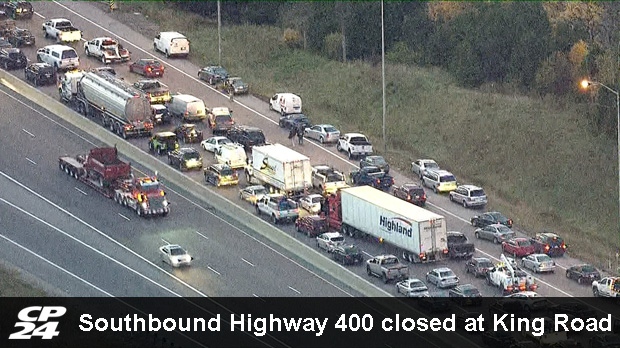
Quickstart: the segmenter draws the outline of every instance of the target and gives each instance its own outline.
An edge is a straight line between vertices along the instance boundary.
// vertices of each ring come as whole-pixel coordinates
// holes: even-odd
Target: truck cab
[[[337,150],[344,152],[348,154],[349,159],[359,156],[371,155],[373,152],[373,148],[367,137],[365,135],[358,133],[346,133],[339,138],[337,145]]]
[[[495,265],[496,266],[486,273],[487,284],[498,287],[502,292],[505,295],[522,291],[535,291],[537,288],[534,278],[521,270],[512,265],[512,264],[503,253],[500,257],[501,262]]]
[[[393,255],[381,255],[370,258],[367,262],[366,270],[368,275],[380,277],[385,284],[392,280],[400,280],[408,278],[409,274],[409,270],[407,266],[401,263],[397,257]]]
[[[345,177],[342,173],[329,166],[325,165],[317,165],[312,168],[312,184],[314,188],[318,188],[322,193],[327,195],[335,193],[339,189],[348,187],[346,182]]]
[[[592,284],[592,289],[594,297],[620,297],[620,277],[605,277],[598,281],[594,281]]]
[[[257,215],[261,215],[264,214],[270,217],[272,222],[276,225],[282,221],[294,221],[298,219],[299,215],[299,208],[297,203],[293,200],[281,194],[269,194],[264,196],[257,202],[256,209]]]
[[[111,38],[107,37],[101,37],[90,40],[84,43],[84,48],[86,56],[92,56],[100,59],[103,64],[106,64],[123,61],[128,61],[130,58],[127,52],[123,57],[121,54],[121,48],[117,41]]]

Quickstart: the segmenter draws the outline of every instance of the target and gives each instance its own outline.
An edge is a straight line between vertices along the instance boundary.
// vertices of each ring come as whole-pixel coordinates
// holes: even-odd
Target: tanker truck
[[[65,73],[60,83],[59,90],[60,100],[68,105],[81,114],[92,118],[115,133],[126,139],[133,136],[151,136],[153,128],[152,117],[152,111],[149,100],[142,93],[126,82],[106,71],[98,70],[90,71],[73,71]]]
[[[92,148],[88,154],[82,154],[75,156],[59,156],[59,168],[68,175],[89,186],[107,198],[114,198],[115,202],[133,211],[139,216],[166,216],[170,211],[168,202],[161,184],[156,176],[134,177],[130,164],[119,159],[116,147]]]

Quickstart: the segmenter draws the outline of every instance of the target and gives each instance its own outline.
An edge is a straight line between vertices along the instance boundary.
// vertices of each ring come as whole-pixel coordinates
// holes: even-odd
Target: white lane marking
[[[45,17],[37,12],[34,12],[34,14],[40,17],[40,18],[45,19]]]
[[[26,130],[27,129],[22,129],[23,133],[24,132],[33,138],[36,136],[32,133]]]
[[[99,255],[124,268],[130,272],[173,295],[179,297],[183,297],[183,296],[147,277],[121,262],[103,252],[80,240],[59,228],[14,204],[0,197],[0,201],[30,217],[45,225],[59,233],[65,236]],[[6,176],[3,172],[0,172],[1,175]],[[12,179],[8,177],[10,181]]]
[[[29,162],[33,164],[34,165],[38,164],[36,162],[32,160],[27,157],[25,159]]]
[[[166,244],[166,245],[170,245],[171,243],[167,241],[163,238],[161,238],[162,242]]]
[[[210,238],[206,236],[198,231],[195,231],[195,233],[199,235],[205,239],[209,240],[208,239]]]
[[[0,233],[0,238],[2,238],[8,242],[18,247],[34,256],[39,259],[59,270],[67,274],[85,284],[93,288],[110,297],[114,297],[114,295],[104,290],[84,279],[46,258],[28,248],[24,246],[1,234]]]
[[[128,221],[131,221],[130,218],[127,217],[120,213],[118,213],[119,216]]]
[[[76,187],[74,187],[74,189],[81,193],[82,193],[82,194],[87,196],[88,194],[84,191]]]
[[[207,266],[207,268],[218,275],[221,275],[221,273],[220,273],[211,267],[209,266]]]
[[[223,223],[227,225],[271,251],[304,270],[347,295],[351,297],[355,296],[316,273],[278,251],[269,245],[261,241],[242,230],[190,199],[167,186],[167,190],[174,193],[199,209],[219,220]],[[22,101],[4,91],[0,90],[1,93],[61,128],[92,146],[96,147],[97,145],[88,139]],[[147,260],[135,252],[103,233],[98,232],[115,243],[126,249],[146,262],[150,263],[161,271],[180,281],[185,285],[186,283],[167,271]],[[138,147],[131,143],[127,142],[127,145],[133,147],[135,151],[146,152]],[[348,271],[354,276],[361,280],[365,280],[369,285],[374,286],[374,285],[355,273]],[[322,255],[305,244],[299,243],[305,247],[313,251],[320,255]],[[392,296],[391,294],[375,286],[375,288],[379,289],[387,296]],[[229,200],[228,201],[233,205],[243,210],[243,208]],[[9,86],[14,92],[19,93],[18,89]],[[218,195],[219,198],[226,199],[223,197],[211,190],[212,194]],[[156,158],[160,163],[165,164],[161,159]],[[138,169],[134,167],[134,170],[142,174]],[[5,175],[1,171],[0,174]],[[263,220],[259,220],[266,224]],[[35,192],[29,189],[30,192]],[[51,201],[47,200],[46,201],[51,203]]]
[[[370,254],[367,252],[363,251],[361,252],[368,256],[372,258],[374,256]]]
[[[301,292],[294,288],[290,286],[287,287],[298,294],[301,294]]]
[[[243,258],[241,258],[243,262],[244,262],[252,267],[254,267],[256,266],[247,260]]]

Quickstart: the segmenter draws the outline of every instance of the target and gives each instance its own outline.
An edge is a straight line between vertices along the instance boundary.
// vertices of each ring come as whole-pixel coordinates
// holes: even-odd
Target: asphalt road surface
[[[152,50],[152,38],[143,36],[111,18],[91,4],[80,2],[64,2],[60,4],[51,2],[37,5],[37,13],[44,18],[63,17],[71,19],[77,27],[83,30],[85,39],[108,35],[117,38],[132,51],[133,59],[145,57],[155,57],[167,63],[165,76],[161,79],[174,92],[191,93],[203,99],[208,107],[227,106],[234,110],[234,117],[238,123],[262,127],[269,142],[288,144],[287,133],[277,126],[278,114],[269,111],[266,103],[252,96],[238,96],[232,104],[228,98],[195,78],[198,67],[183,59],[167,59]],[[540,294],[550,296],[591,296],[589,287],[579,285],[564,278],[564,268],[581,262],[566,256],[556,260],[558,267],[556,274],[536,276]],[[465,233],[473,240],[473,228],[469,223],[469,219],[479,212],[464,208],[449,201],[445,195],[438,195],[427,191],[429,199],[428,209],[446,217],[449,230],[457,230]],[[346,173],[355,168],[355,164],[336,152],[334,147],[329,145],[325,146],[307,140],[305,145],[294,149],[312,158],[312,164],[327,163],[333,165]],[[461,278],[462,283],[467,282],[475,284],[486,296],[496,295],[497,291],[486,286],[482,280],[476,280],[464,274],[462,262],[446,262]],[[476,255],[497,259],[501,252],[501,247],[482,241],[475,241],[478,250]],[[31,29],[36,36],[39,47],[51,41],[43,38],[40,29],[42,18],[35,17],[30,21],[20,22],[20,24]],[[391,248],[364,241],[355,241],[369,256],[389,252]],[[410,267],[412,275],[422,278],[428,270],[445,264],[417,265]],[[98,61],[84,56],[81,42],[74,45],[81,56],[82,67],[93,67],[101,65]],[[114,66],[118,74],[130,82],[139,79],[138,75],[128,73],[127,64],[119,64]],[[397,183],[416,182],[411,174],[391,172]],[[241,205],[237,197],[237,190],[232,188],[223,188],[216,191]],[[146,150],[148,141],[143,138],[130,141]],[[35,48],[24,48],[30,59],[35,59]],[[393,292],[393,286],[385,286],[377,279],[372,279],[373,283]],[[46,94],[57,96],[55,87],[45,87]],[[300,241],[314,246],[314,241],[298,236]],[[202,181],[202,176],[198,173],[189,173],[198,181]],[[296,233],[292,229],[285,227],[283,231],[292,235]],[[161,126],[157,130],[167,130],[173,126]],[[364,269],[360,269],[355,271],[365,277]],[[210,161],[211,155],[205,152],[204,158]],[[205,136],[211,133],[206,129]],[[21,71],[15,74],[21,77]],[[348,128],[341,131],[353,131]]]

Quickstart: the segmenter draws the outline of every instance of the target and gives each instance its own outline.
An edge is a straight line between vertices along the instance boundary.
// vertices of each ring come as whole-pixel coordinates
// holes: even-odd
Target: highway
[[[64,2],[60,4],[50,2],[37,5],[37,12],[45,18],[66,17],[71,19],[75,25],[83,30],[86,39],[98,36],[109,35],[120,39],[132,52],[134,59],[145,57],[155,57],[168,63],[166,73],[162,80],[175,92],[184,92],[191,93],[203,99],[208,107],[225,106],[232,108],[236,122],[261,127],[267,136],[268,141],[288,144],[287,133],[277,126],[278,114],[269,111],[266,103],[252,96],[243,96],[236,98],[234,103],[202,82],[194,78],[199,67],[186,60],[180,59],[167,60],[160,55],[152,52],[152,38],[143,36],[123,24],[119,23],[91,4],[78,2]],[[556,274],[537,276],[540,287],[539,293],[549,296],[589,296],[591,292],[587,286],[581,286],[564,278],[564,268],[580,262],[567,256],[556,261],[559,266]],[[474,228],[469,223],[469,218],[479,212],[449,202],[445,195],[437,195],[429,191],[429,209],[447,217],[448,229],[462,231],[472,240]],[[294,148],[311,158],[314,164],[325,163],[331,164],[345,172],[355,168],[355,164],[336,152],[333,146],[322,146],[308,140],[304,146]],[[482,280],[475,280],[464,274],[462,263],[446,262],[460,276],[462,282],[470,282],[478,286],[485,296],[497,295],[497,291],[486,286]],[[501,251],[500,247],[483,241],[476,241],[479,256],[497,259]],[[373,255],[388,252],[390,248],[361,241],[356,241],[368,255]],[[40,20],[35,16],[34,20],[23,22],[25,27],[29,27],[37,37],[38,44],[42,45],[47,42],[40,33]],[[251,206],[239,201],[236,189],[226,188],[215,191],[251,211]],[[94,59],[83,56],[83,48],[76,46],[83,67],[93,67],[101,64]],[[417,265],[410,267],[413,275],[423,278],[426,271],[439,265]],[[129,74],[125,64],[115,65],[118,74],[133,82],[138,79],[137,75]],[[398,183],[418,181],[409,174],[392,173]],[[134,139],[130,141],[143,149],[147,148],[146,139]],[[369,280],[387,291],[393,292],[393,287],[381,284],[377,279]],[[314,242],[302,236],[294,236],[309,246],[314,246]],[[57,96],[57,91],[52,87],[43,88],[49,96]],[[32,60],[35,56],[33,48],[23,49]],[[292,228],[286,227],[282,230],[289,235],[296,235]],[[191,173],[190,176],[198,181],[202,180],[200,173]],[[353,269],[358,275],[366,277],[363,269]],[[205,159],[210,160],[211,156],[205,152]],[[159,128],[163,130],[172,127],[168,126]]]
[[[172,296],[255,296],[264,297],[287,296],[355,296],[354,290],[341,288],[323,278],[300,267],[283,254],[246,235],[227,222],[216,217],[198,204],[173,192],[167,192],[174,211],[165,219],[142,219],[58,170],[57,158],[61,155],[82,153],[94,146],[95,140],[77,129],[72,130],[53,122],[53,116],[35,111],[0,90],[0,111],[1,115],[0,140],[7,156],[0,157],[2,187],[7,187],[0,195],[6,220],[15,225],[6,237],[73,272],[114,296]],[[192,268],[173,270],[160,262],[158,248],[164,241],[184,245],[195,258]],[[54,286],[62,288],[67,282],[60,278],[48,277],[43,273],[45,279],[59,282]],[[18,247],[7,240],[3,247]],[[32,224],[42,225],[40,233]],[[30,222],[20,224],[24,219]]]

